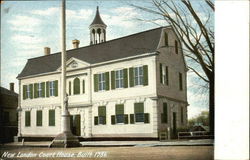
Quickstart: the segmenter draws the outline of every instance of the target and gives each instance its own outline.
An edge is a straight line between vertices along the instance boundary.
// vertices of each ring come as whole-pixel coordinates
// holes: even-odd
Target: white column
[[[66,107],[65,106],[65,101],[64,103],[66,96],[66,26],[65,9],[65,0],[62,0],[62,34],[61,32],[62,36],[61,47],[62,47],[61,60],[61,65],[62,63],[61,69],[62,67],[61,74],[61,104],[62,114],[61,121],[62,119],[61,128],[62,126],[61,131],[64,132],[70,131],[70,124],[69,117],[69,113]]]

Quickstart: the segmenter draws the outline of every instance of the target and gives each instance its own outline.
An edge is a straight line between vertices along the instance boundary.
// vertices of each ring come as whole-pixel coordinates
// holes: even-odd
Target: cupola
[[[91,23],[89,27],[90,31],[90,45],[95,44],[101,43],[106,41],[106,29],[107,25],[105,24],[101,18],[99,11],[99,7],[97,5],[96,13],[95,17],[92,23]]]

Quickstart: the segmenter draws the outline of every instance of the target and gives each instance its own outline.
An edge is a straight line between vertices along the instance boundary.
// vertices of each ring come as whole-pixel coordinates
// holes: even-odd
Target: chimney
[[[79,48],[80,41],[76,39],[74,40],[72,40],[73,46],[74,49]]]
[[[10,91],[13,91],[14,93],[14,83],[13,82],[9,84],[10,86]]]
[[[44,47],[44,53],[45,57],[46,55],[50,55],[50,48],[48,47]]]

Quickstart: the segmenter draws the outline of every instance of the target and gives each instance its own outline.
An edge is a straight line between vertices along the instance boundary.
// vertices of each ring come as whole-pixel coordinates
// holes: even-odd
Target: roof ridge
[[[106,44],[111,42],[117,40],[129,37],[140,34],[148,32],[159,29],[164,28],[170,27],[170,25],[168,26],[163,26],[156,28],[155,28],[148,30],[135,33],[121,37],[106,41],[101,43],[90,45],[85,46],[77,48],[70,49],[66,50],[66,52],[74,50],[82,49],[83,48],[94,47],[94,46]],[[46,57],[54,55],[59,54],[62,52],[60,51],[61,52],[56,52],[49,55],[44,55],[37,57],[30,58],[27,60],[38,59],[36,58]]]

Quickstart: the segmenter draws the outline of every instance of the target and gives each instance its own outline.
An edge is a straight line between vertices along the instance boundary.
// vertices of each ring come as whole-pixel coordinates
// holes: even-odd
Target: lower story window
[[[30,115],[30,111],[26,111],[25,114],[25,125],[26,127],[30,126],[30,122],[31,120]]]
[[[102,124],[106,124],[106,106],[99,106],[98,109],[98,116],[94,117],[94,123],[95,125]]]
[[[55,110],[49,110],[49,126],[55,126]]]
[[[124,115],[123,114],[121,115],[116,115],[116,123],[124,123]]]
[[[106,124],[106,117],[104,116],[99,116],[99,124]]]
[[[144,122],[144,113],[137,113],[136,112],[135,117],[136,122]]]
[[[135,103],[134,106],[135,118],[135,122],[144,122],[144,104],[142,103]]]

